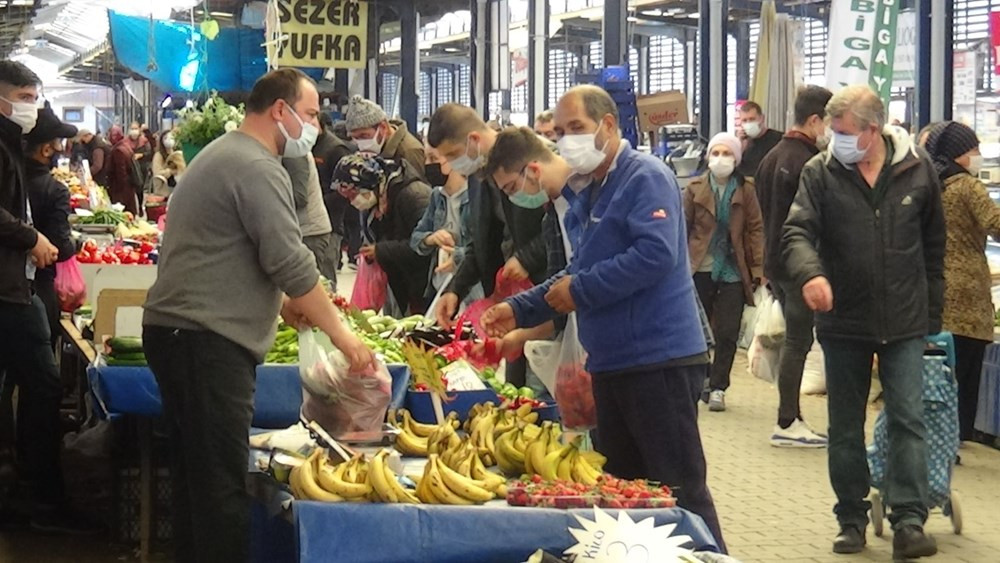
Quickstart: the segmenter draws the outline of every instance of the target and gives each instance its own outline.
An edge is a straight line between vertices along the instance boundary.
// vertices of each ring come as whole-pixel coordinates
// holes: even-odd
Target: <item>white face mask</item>
[[[450,167],[456,172],[461,175],[468,176],[474,175],[481,169],[484,164],[484,159],[478,144],[474,145],[476,146],[477,157],[473,158],[468,155],[469,149],[469,144],[472,140],[467,140],[467,144],[465,153],[453,160],[449,162]]]
[[[735,168],[735,158],[731,156],[710,156],[708,166],[711,172],[716,178],[723,179],[728,179],[732,174]]]
[[[604,151],[610,139],[605,142],[601,149],[596,148],[596,133],[565,135],[556,143],[559,153],[566,161],[574,173],[581,175],[591,174],[604,160],[606,155]]]
[[[134,140],[137,139],[140,135],[140,130],[138,129],[130,129],[129,132],[129,137]]]
[[[173,150],[175,143],[174,139],[171,137],[168,137],[164,138],[163,143],[164,147],[169,151]]]
[[[978,178],[979,174],[982,169],[984,159],[982,155],[970,155],[969,160],[969,164],[966,168],[971,175]]]
[[[826,149],[830,144],[832,140],[833,136],[833,130],[829,127],[825,127],[824,131],[821,135],[816,138],[816,145],[821,151]]]
[[[746,135],[751,138],[755,138],[759,136],[761,132],[761,126],[760,122],[754,121],[752,122],[746,122],[742,123],[743,130]]]
[[[373,193],[368,191],[360,192],[351,200],[351,205],[362,212],[370,209],[376,205],[377,199]]]
[[[22,135],[26,135],[34,129],[37,121],[37,107],[34,103],[22,102],[16,102],[0,96],[0,100],[4,101],[11,105],[11,113],[7,118],[12,122],[18,125],[22,131]]]
[[[861,161],[867,152],[868,148],[862,149],[859,147],[860,135],[852,135],[842,134],[834,132],[832,150],[833,154],[841,163],[849,165],[854,164]]]
[[[375,154],[380,154],[384,144],[384,140],[379,139],[379,134],[377,133],[372,139],[357,139],[355,142],[360,152],[367,152]]]
[[[294,110],[290,108],[292,114],[299,123],[301,127],[301,131],[300,136],[296,139],[291,138],[282,122],[278,122],[278,127],[285,139],[285,146],[281,156],[288,158],[298,158],[303,157],[309,154],[318,136],[318,128],[311,124],[303,122]]]

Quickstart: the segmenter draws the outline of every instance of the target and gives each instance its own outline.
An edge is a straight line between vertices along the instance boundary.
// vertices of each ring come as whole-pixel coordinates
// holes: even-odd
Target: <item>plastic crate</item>
[[[141,487],[139,466],[121,467],[116,473],[115,498],[114,502],[115,520],[114,532],[117,540],[121,542],[136,543],[140,541]],[[172,488],[169,470],[164,467],[158,467],[153,470],[152,481],[152,503],[151,540],[157,544],[168,543],[172,538],[172,504],[171,500]]]

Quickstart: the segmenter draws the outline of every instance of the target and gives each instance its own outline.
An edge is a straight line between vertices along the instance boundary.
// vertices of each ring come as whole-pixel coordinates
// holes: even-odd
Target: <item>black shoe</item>
[[[29,524],[32,530],[43,533],[74,535],[90,535],[97,534],[103,531],[103,527],[95,523],[75,510],[64,506],[65,507],[39,509],[31,516]]]
[[[893,541],[893,561],[899,561],[935,555],[938,551],[936,541],[932,536],[925,534],[921,527],[914,525],[906,525],[895,531]]]
[[[853,525],[844,525],[836,537],[833,542],[833,552],[840,554],[852,554],[861,552],[864,548],[866,544],[865,534],[857,527]]]

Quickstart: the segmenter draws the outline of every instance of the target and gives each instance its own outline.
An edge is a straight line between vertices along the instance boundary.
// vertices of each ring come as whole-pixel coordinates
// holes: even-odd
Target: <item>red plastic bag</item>
[[[350,372],[350,363],[341,351],[335,347],[324,333],[307,330],[299,333],[300,375],[303,391],[302,418],[308,421],[315,421],[334,438],[351,440],[368,441],[381,439],[382,424],[391,400],[391,377],[384,363],[380,362],[361,372]]]
[[[489,297],[471,302],[466,309],[464,315],[465,319],[471,322],[476,335],[480,338],[486,338],[487,334],[481,324],[481,317],[489,308],[501,302],[507,298],[532,288],[534,284],[528,279],[517,281],[503,278],[503,267],[496,274],[494,291]]]
[[[375,262],[369,263],[365,258],[359,259],[357,276],[352,293],[350,303],[362,310],[371,310],[380,311],[386,302],[388,281],[387,275],[381,267]]]
[[[54,288],[62,310],[66,312],[73,312],[85,303],[87,290],[86,285],[76,257],[72,257],[65,261],[56,263],[56,275],[54,283]]]

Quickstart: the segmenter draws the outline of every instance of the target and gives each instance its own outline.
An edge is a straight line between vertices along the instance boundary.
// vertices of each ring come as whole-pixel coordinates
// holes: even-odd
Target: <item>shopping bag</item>
[[[65,261],[56,263],[56,275],[54,283],[54,288],[62,310],[66,312],[72,312],[84,304],[86,297],[86,285],[76,257],[72,257]]]
[[[529,280],[514,281],[502,277],[503,267],[496,273],[494,292],[488,297],[471,302],[464,312],[466,320],[470,321],[476,334],[480,338],[486,338],[487,334],[481,323],[481,317],[489,308],[501,302],[507,298],[532,288],[534,284]]]
[[[370,263],[362,257],[358,262],[358,271],[350,303],[362,310],[371,310],[380,311],[386,303],[388,279],[383,269],[375,262]]]
[[[756,289],[753,296],[754,305],[745,307],[741,320],[740,335],[737,343],[739,348],[748,349],[752,342],[755,335],[754,331],[760,310],[760,305],[768,294],[767,289],[762,286]]]
[[[770,293],[766,292],[758,306],[759,312],[754,328],[755,337],[759,337],[761,346],[775,348],[780,347],[784,340],[785,328],[785,323],[780,303]]]
[[[559,360],[555,377],[555,396],[564,428],[576,430],[586,430],[597,426],[596,411],[592,388],[592,378],[585,368],[587,354],[578,340],[576,314],[570,313],[567,319],[566,327],[562,333]]]
[[[824,353],[819,342],[814,340],[813,345],[806,357],[800,389],[800,394],[813,395],[819,395],[826,394],[825,361]]]
[[[749,363],[748,370],[752,375],[769,383],[776,383],[778,376],[778,371],[780,355],[780,348],[767,347],[762,345],[759,336],[753,339],[748,350],[748,355]]]
[[[561,355],[561,340],[537,340],[526,342],[524,346],[524,354],[531,370],[542,383],[550,395],[555,396],[556,386],[556,376]]]
[[[299,332],[299,372],[303,390],[303,402],[300,415],[306,422],[315,421],[334,438],[366,441],[380,439],[382,427],[391,398],[391,377],[385,364],[380,361],[360,372],[351,372],[349,359],[335,347],[325,333],[311,330]]]

